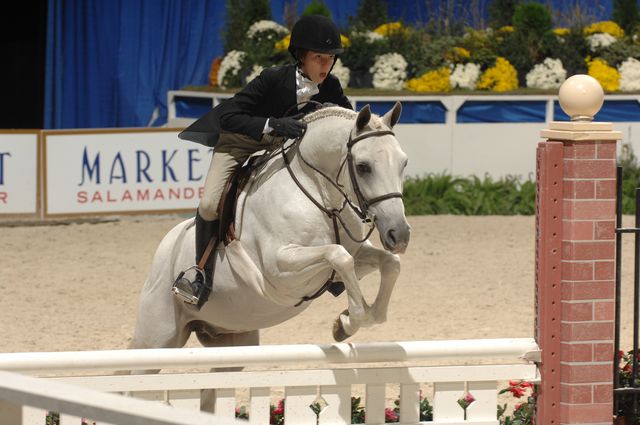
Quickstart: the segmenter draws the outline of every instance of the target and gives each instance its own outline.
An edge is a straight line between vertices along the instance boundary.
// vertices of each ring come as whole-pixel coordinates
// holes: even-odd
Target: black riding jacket
[[[292,64],[265,69],[260,75],[251,81],[240,91],[231,98],[223,101],[217,106],[196,121],[179,134],[180,139],[192,141],[208,146],[215,146],[221,131],[245,134],[257,140],[261,139],[266,122],[269,117],[283,117],[289,109],[288,115],[298,114],[296,91],[296,65]],[[310,99],[322,103],[332,103],[352,110],[352,105],[344,94],[339,80],[330,73],[319,87],[319,92]],[[310,112],[316,108],[312,105],[306,105],[301,112]]]

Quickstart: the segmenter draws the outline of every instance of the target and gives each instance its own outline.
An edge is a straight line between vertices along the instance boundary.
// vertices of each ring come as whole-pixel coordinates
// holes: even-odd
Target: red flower
[[[522,398],[520,397],[524,396],[525,391],[523,388],[513,386],[515,387],[510,387],[509,390],[512,394],[513,396],[517,398]]]
[[[522,381],[520,385],[523,388],[533,388],[533,384],[530,384],[532,383],[526,381]]]
[[[398,416],[394,410],[390,408],[385,408],[385,418],[387,421],[394,422],[398,421]]]
[[[475,399],[470,392],[465,395],[465,400],[468,404],[469,405],[475,401]]]

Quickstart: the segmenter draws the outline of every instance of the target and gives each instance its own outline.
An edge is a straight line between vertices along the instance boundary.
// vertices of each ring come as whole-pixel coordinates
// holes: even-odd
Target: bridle
[[[347,153],[338,170],[335,181],[322,171],[307,161],[302,154],[300,145],[304,136],[295,139],[293,146],[297,146],[297,154],[304,163],[330,183],[343,196],[343,203],[339,209],[326,207],[319,201],[313,197],[297,178],[290,165],[290,161],[286,154],[284,144],[281,148],[284,163],[292,179],[309,200],[321,211],[332,220],[336,244],[341,244],[338,221],[346,233],[354,242],[361,243],[367,240],[375,229],[375,215],[370,212],[369,208],[377,203],[394,198],[403,198],[403,194],[399,192],[392,192],[369,199],[365,197],[360,188],[356,175],[355,165],[352,152],[353,145],[368,138],[395,134],[390,130],[377,130],[365,133],[353,138],[351,132],[347,144]],[[353,235],[342,218],[341,213],[348,205],[362,221],[369,224],[369,230],[364,238],[359,239]],[[337,283],[342,284],[342,289],[337,291],[336,297],[344,288],[342,282],[333,282],[337,271],[333,270],[331,276],[319,290],[310,296],[303,297],[296,307],[306,301],[312,300],[322,295],[325,291],[330,290],[330,286]],[[353,191],[357,199],[355,204],[339,182],[340,174],[347,167]]]

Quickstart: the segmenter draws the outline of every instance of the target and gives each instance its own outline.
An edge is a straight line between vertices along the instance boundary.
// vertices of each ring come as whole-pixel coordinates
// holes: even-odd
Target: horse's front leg
[[[349,254],[343,246],[335,244],[329,245],[308,247],[296,245],[288,245],[280,249],[277,253],[277,264],[280,272],[300,274],[317,274],[319,266],[323,268],[330,266],[340,275],[344,283],[348,298],[348,312],[343,312],[339,317],[334,328],[334,339],[342,340],[354,334],[360,327],[365,320],[368,313],[369,306],[367,305],[361,292],[356,274],[354,258]]]
[[[381,275],[380,284],[376,297],[369,312],[374,323],[382,323],[386,321],[388,307],[392,292],[400,272],[400,261],[399,256],[382,249],[377,248],[367,241],[360,248],[355,257],[355,265],[357,276],[360,278],[374,270],[379,269]]]

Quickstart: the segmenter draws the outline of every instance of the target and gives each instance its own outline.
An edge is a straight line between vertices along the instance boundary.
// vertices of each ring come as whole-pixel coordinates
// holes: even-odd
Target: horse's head
[[[410,227],[405,216],[402,195],[404,172],[407,162],[407,156],[402,150],[395,136],[391,130],[399,120],[402,108],[400,102],[396,103],[382,118],[372,114],[368,104],[358,112],[354,127],[351,131],[349,146],[348,161],[352,185],[361,209],[374,214],[381,241],[385,249],[394,253],[401,253],[406,250],[410,237]]]

